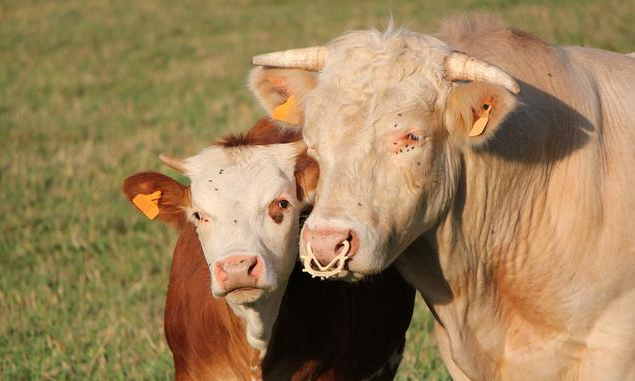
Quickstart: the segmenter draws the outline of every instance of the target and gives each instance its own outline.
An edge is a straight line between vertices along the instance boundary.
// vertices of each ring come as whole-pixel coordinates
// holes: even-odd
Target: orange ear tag
[[[291,95],[286,101],[286,102],[274,108],[272,118],[287,123],[296,125],[300,123],[300,111],[297,107],[295,101],[295,96]]]
[[[133,204],[142,212],[145,214],[148,219],[153,220],[159,213],[158,201],[161,197],[162,192],[160,190],[154,192],[150,194],[137,194],[132,200]]]
[[[492,108],[492,104],[490,102],[486,102],[482,105],[484,110],[479,119],[474,123],[472,128],[469,134],[470,137],[473,137],[481,135],[485,129],[488,123],[489,119],[489,114]]]

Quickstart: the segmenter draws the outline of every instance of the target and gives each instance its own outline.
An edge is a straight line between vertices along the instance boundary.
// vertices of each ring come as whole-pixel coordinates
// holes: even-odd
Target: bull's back
[[[633,147],[635,143],[635,62],[632,57],[622,54],[598,49],[579,47],[566,47],[562,49],[574,65],[584,71],[586,75],[592,78],[594,92],[590,94],[583,94],[599,103],[602,120],[600,127],[602,130],[607,150],[616,152],[609,152],[609,154],[616,154],[622,152],[627,153],[628,157],[620,157],[619,159],[626,159],[632,162],[635,157],[635,151]]]
[[[629,287],[635,288],[635,280],[631,276],[635,263],[635,235],[632,230],[635,225],[635,193],[631,191],[635,186],[635,176],[631,176],[635,168],[635,61],[626,55],[592,48],[574,47],[563,48],[573,65],[584,69],[586,75],[592,78],[596,92],[587,96],[597,102],[598,122],[586,148],[588,163],[580,162],[578,167],[579,173],[594,172],[594,186],[599,190],[595,201],[602,206],[601,218],[593,222],[593,229],[598,232],[597,246],[601,262],[595,269],[611,275],[620,284],[622,279],[629,279],[616,293],[622,293]]]

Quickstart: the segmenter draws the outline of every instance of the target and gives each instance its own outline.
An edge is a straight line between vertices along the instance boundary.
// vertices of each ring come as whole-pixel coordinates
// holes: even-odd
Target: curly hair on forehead
[[[279,126],[268,117],[263,117],[248,131],[244,133],[233,134],[223,137],[214,144],[227,148],[243,146],[264,145],[290,143],[301,140],[302,136],[300,131]]]

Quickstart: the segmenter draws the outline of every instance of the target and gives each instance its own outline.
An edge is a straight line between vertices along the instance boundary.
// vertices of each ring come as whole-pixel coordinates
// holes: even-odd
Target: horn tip
[[[180,172],[184,172],[186,171],[184,160],[176,158],[164,153],[161,153],[157,156],[159,156],[160,161],[164,163],[166,165]]]
[[[513,94],[518,95],[520,93],[521,89],[519,85],[514,81],[512,85],[510,86],[510,90]]]
[[[251,57],[251,65],[256,66],[271,66],[270,57],[271,57],[271,53],[265,53],[263,54],[259,54]]]

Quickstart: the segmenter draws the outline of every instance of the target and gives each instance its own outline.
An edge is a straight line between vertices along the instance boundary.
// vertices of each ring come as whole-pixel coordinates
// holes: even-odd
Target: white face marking
[[[264,266],[255,288],[270,292],[285,284],[293,268],[297,253],[297,239],[299,232],[299,215],[303,206],[297,198],[294,170],[297,153],[293,144],[277,144],[268,146],[245,146],[229,148],[213,146],[186,160],[186,174],[191,180],[192,209],[191,213],[204,253],[212,274],[212,290],[216,296],[225,296],[213,271],[216,260],[238,254],[260,257]],[[275,221],[270,214],[270,204],[281,203],[282,221]]]
[[[357,278],[377,272],[389,265],[404,248],[440,214],[446,191],[443,187],[446,170],[444,129],[440,122],[443,108],[451,86],[443,77],[444,55],[434,54],[434,49],[447,49],[442,42],[428,36],[407,32],[392,32],[387,37],[373,32],[359,32],[344,36],[329,46],[329,60],[318,78],[318,85],[307,96],[303,134],[309,152],[320,164],[320,178],[315,206],[305,225],[311,229],[328,228],[355,231],[359,238],[359,248],[345,266],[351,272],[343,271],[338,276]],[[305,245],[301,245],[301,255],[307,255]]]

